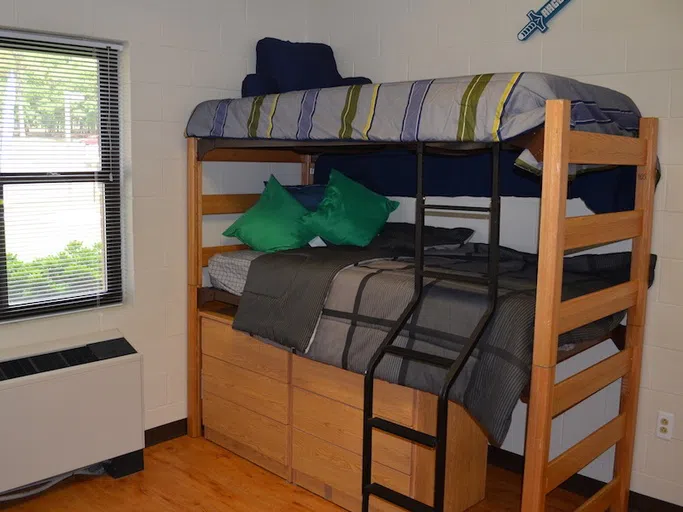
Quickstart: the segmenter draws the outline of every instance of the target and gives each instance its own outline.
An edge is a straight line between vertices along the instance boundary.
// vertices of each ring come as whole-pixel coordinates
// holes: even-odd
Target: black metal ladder
[[[424,161],[425,143],[417,143],[417,177],[415,219],[415,260],[414,291],[411,300],[370,360],[364,379],[364,410],[362,476],[362,512],[369,512],[370,497],[373,495],[411,512],[444,512],[449,397],[452,387],[478,343],[496,308],[498,292],[498,273],[500,249],[500,143],[491,144],[492,163],[491,207],[461,207],[449,205],[426,205],[424,194]],[[424,277],[445,280],[467,281],[488,285],[487,308],[456,360],[392,345],[423,298]],[[373,412],[374,378],[375,372],[384,355],[391,355],[443,368],[448,370],[438,398],[437,413],[437,431],[435,436],[430,435],[382,418],[375,417]],[[471,277],[424,270],[424,241],[423,234],[425,210],[444,210],[489,213],[489,239],[487,277]],[[433,507],[372,481],[372,439],[374,428],[427,447],[434,448],[436,452]]]

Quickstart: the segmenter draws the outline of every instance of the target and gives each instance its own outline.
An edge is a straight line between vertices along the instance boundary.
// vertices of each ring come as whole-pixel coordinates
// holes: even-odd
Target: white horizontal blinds
[[[122,270],[119,81],[119,49],[98,43],[43,38],[0,32],[0,321],[120,302],[122,298]]]

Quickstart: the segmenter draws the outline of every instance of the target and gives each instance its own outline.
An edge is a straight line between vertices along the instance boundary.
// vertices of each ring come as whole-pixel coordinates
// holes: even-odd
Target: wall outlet
[[[656,433],[657,437],[666,440],[671,440],[673,435],[675,418],[674,414],[666,412],[660,411],[658,413],[657,425],[657,429]]]

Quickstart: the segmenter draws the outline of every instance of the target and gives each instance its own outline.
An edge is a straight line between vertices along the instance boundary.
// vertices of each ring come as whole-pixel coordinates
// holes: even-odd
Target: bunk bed
[[[495,313],[498,300],[500,194],[498,161],[502,144],[522,149],[519,166],[541,174],[542,192],[531,377],[522,511],[543,512],[547,494],[616,443],[615,478],[581,507],[580,511],[627,510],[639,385],[647,292],[651,273],[651,231],[657,168],[657,119],[642,118],[629,98],[610,90],[540,73],[508,73],[391,84],[364,85],[201,103],[188,122],[188,427],[190,436],[204,436],[263,467],[350,510],[464,511],[484,498],[488,432],[462,405],[451,400],[453,387]],[[313,360],[301,354],[232,328],[237,309],[235,295],[203,287],[203,269],[214,255],[245,249],[241,246],[202,247],[202,220],[205,215],[242,213],[257,202],[258,195],[203,195],[202,190],[202,161],[300,162],[302,183],[309,183],[315,156],[331,151],[367,151],[389,147],[409,148],[417,154],[413,297],[370,358],[364,376]],[[426,205],[422,188],[424,153],[434,151],[451,154],[484,150],[492,152],[491,207],[474,209],[488,213],[490,221],[487,275],[475,281],[488,287],[486,311],[455,358],[448,359],[393,345],[422,300],[425,279],[461,280],[466,278],[432,271],[424,265],[424,214],[429,208],[468,211],[468,207]],[[637,165],[635,209],[631,211],[566,218],[567,184],[572,174],[610,165]],[[633,238],[629,277],[625,282],[566,300],[562,298],[565,252]],[[558,457],[549,460],[551,420],[621,377],[622,385],[620,415]],[[447,369],[441,390],[428,392],[376,379],[374,373],[388,355]],[[619,353],[557,384],[554,373],[559,360],[611,337],[624,339]],[[568,352],[558,351],[560,335],[627,310],[625,333],[617,329]]]

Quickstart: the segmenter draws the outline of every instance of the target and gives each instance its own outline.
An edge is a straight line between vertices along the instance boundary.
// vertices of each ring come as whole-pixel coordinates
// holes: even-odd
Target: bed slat
[[[643,211],[636,210],[632,211],[567,218],[565,228],[565,250],[581,248],[624,240],[634,238],[642,234],[643,220]]]
[[[636,138],[604,134],[578,131],[570,131],[569,163],[601,165],[611,166],[618,165],[633,165],[640,166],[645,164],[647,160],[647,142],[642,138]]]
[[[555,386],[553,394],[553,418],[594,394],[626,374],[630,365],[632,353],[631,349],[627,349],[607,359],[606,359],[571,377],[562,381]]]
[[[576,512],[605,512],[611,505],[615,503],[618,489],[620,484],[620,478],[617,477],[606,485],[598,492],[576,510]]]
[[[560,334],[593,322],[617,312],[625,310],[635,305],[638,293],[638,283],[633,280],[622,284],[562,302],[560,307],[559,330]]]
[[[250,249],[245,245],[232,245],[228,246],[207,247],[202,249],[202,266],[207,268],[210,258],[217,254],[220,254],[228,252],[233,252]]]
[[[235,214],[243,213],[253,206],[260,198],[261,194],[225,194],[221,195],[204,195],[202,199],[202,215]]]
[[[625,415],[622,414],[551,461],[548,466],[546,479],[545,492],[549,493],[614,445],[623,438],[626,424]]]
[[[200,157],[201,161],[232,162],[282,163],[301,163],[303,156],[293,151],[284,149],[273,150],[269,149],[225,148],[215,147],[221,141],[210,141],[200,139]],[[211,143],[214,147],[210,148]]]

